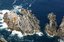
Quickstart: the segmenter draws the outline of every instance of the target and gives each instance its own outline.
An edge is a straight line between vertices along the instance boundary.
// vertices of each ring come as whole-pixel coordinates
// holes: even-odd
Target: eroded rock
[[[7,11],[4,15],[4,22],[6,22],[8,26],[9,29],[14,30],[20,31],[24,34],[34,34],[38,32],[40,32],[39,20],[34,16],[32,15],[33,14],[28,11],[30,10],[22,9],[21,10],[19,14],[18,12],[18,14],[12,11],[8,12],[7,14]]]
[[[46,25],[45,30],[47,34],[47,35],[52,37],[56,35],[57,26],[56,19],[56,15],[53,14],[55,13],[49,13],[48,18],[49,19],[49,23]]]
[[[58,30],[57,31],[58,34],[56,35],[59,36],[64,42],[64,15],[63,18]]]
[[[59,41],[63,40],[61,41],[64,42],[64,15],[61,23],[59,26],[58,26],[56,22],[56,15],[55,15],[52,13],[51,13],[48,15],[49,23],[48,22],[45,28],[45,29],[47,36],[53,37],[56,36],[60,38]]]

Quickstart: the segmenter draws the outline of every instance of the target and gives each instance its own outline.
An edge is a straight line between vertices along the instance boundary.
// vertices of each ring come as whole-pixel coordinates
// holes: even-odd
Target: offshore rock
[[[32,14],[30,11],[23,8],[20,9],[20,8],[18,9],[22,10],[19,12],[17,9],[17,13],[14,11],[13,10],[9,12],[6,12],[4,15],[4,22],[6,22],[8,26],[8,29],[20,31],[24,34],[22,35],[28,35],[35,34],[39,32],[40,32],[39,20],[33,15]]]
[[[58,27],[56,21],[56,15],[52,14],[54,13],[49,13],[48,17],[49,21],[49,23],[47,23],[46,27],[45,25],[45,29],[47,36],[54,37],[55,36],[59,37],[59,40],[57,41],[62,42],[64,42],[64,15],[61,23]]]
[[[55,13],[49,13],[48,17],[49,21],[50,22],[46,25],[45,30],[47,35],[51,37],[55,36],[56,35],[58,34],[56,32],[57,28],[56,17],[57,16],[53,14]]]
[[[64,15],[63,18],[58,30],[57,31],[57,36],[59,36],[64,42]]]

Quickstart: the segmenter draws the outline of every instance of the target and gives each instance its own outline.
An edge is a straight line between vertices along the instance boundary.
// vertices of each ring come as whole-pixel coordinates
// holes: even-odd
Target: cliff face
[[[14,30],[20,31],[24,34],[32,34],[38,32],[40,32],[39,20],[34,16],[33,16],[31,12],[28,11],[30,10],[23,9],[19,12],[21,13],[16,14],[18,13],[11,11],[7,13],[4,14],[4,22],[6,22],[8,26],[9,29]]]

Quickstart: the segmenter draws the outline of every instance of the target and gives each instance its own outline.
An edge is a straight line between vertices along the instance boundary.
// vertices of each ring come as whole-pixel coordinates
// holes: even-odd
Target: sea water
[[[48,19],[47,18],[48,13],[52,12],[57,15],[57,22],[59,26],[60,23],[61,22],[61,19],[64,14],[64,0],[39,0],[34,3],[33,3],[30,9],[32,10],[32,13],[34,13],[34,14],[40,20],[41,31],[44,32],[44,34],[46,33],[44,31],[45,28],[44,28],[47,22],[48,23]],[[36,35],[33,36],[28,36],[24,38],[28,40],[33,40],[33,42],[58,42],[57,38],[55,37],[54,38],[50,38],[45,35],[44,36],[40,37]],[[0,0],[0,9],[12,9],[13,5],[12,3],[13,3],[13,0],[9,1],[9,0]],[[9,37],[8,35],[5,35],[5,33],[2,31],[1,34],[5,36],[5,38],[8,38]],[[17,5],[21,4],[21,0],[18,0],[17,3],[14,4]],[[12,41],[15,41],[15,39],[13,38],[14,40],[11,39]],[[6,31],[6,33],[8,33],[9,34],[9,32]],[[3,32],[4,34],[2,34]],[[60,20],[59,20],[60,19]],[[4,30],[5,31],[5,30]],[[10,39],[10,38],[9,38]]]

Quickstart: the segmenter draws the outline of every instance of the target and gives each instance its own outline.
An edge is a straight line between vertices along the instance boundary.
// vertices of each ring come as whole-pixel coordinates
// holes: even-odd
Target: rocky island
[[[0,10],[0,31],[5,29],[6,30],[11,32],[10,36],[12,36],[16,35],[20,38],[24,36],[38,34],[40,36],[44,35],[43,34],[40,30],[39,21],[31,12],[31,11],[19,6],[17,6],[12,10]],[[60,23],[59,27],[56,21],[56,15],[52,12],[53,13],[49,13],[47,19],[48,17],[49,22],[48,22],[45,27],[45,31],[47,35],[47,36],[52,37],[57,36],[62,40],[64,41],[64,16],[63,16],[61,24]],[[7,42],[4,37],[0,37],[0,42]]]
[[[48,15],[49,23],[47,23],[47,26],[46,24],[45,29],[47,36],[52,37],[56,36],[60,38],[60,40],[58,41],[62,42],[60,41],[64,42],[64,16],[63,16],[61,24],[58,26],[56,20],[56,15],[53,13],[49,13]]]
[[[15,35],[15,34],[18,34],[18,36],[22,37],[28,35],[38,34],[39,36],[42,36],[43,33],[40,31],[39,20],[30,12],[30,10],[25,9],[19,6],[16,6],[13,10],[2,10],[0,11],[0,17],[2,18],[0,19],[2,22],[0,22],[0,23],[2,23],[2,25],[0,25],[1,28],[0,28],[0,30],[6,29],[7,30],[12,32],[11,35]],[[6,23],[3,25],[3,23]],[[1,29],[2,28],[2,29]]]
[[[46,33],[49,33],[47,35],[51,37],[55,36],[56,34],[57,26],[56,19],[56,15],[53,14],[55,13],[49,13],[48,17],[49,21],[50,22],[46,24],[48,25],[45,26]]]

